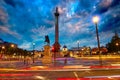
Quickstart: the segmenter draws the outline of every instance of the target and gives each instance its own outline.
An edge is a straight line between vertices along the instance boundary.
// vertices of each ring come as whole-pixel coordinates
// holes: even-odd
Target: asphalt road
[[[113,80],[120,80],[120,69],[113,69],[109,70],[105,69],[107,70],[90,70],[76,71],[77,70],[69,71],[70,70],[66,71],[61,71],[63,70],[55,71],[39,71],[41,70],[37,71],[27,71],[21,70],[13,71],[15,70],[11,71],[7,71],[7,70],[0,71],[0,80],[59,80],[60,78],[75,78],[75,80],[80,80],[76,78],[80,78],[90,77],[101,76],[112,76],[117,75],[119,76],[115,79],[114,78],[109,80]],[[101,77],[102,78],[98,80],[100,80],[103,78]],[[67,79],[69,80],[71,79]],[[106,78],[105,80],[107,80]]]

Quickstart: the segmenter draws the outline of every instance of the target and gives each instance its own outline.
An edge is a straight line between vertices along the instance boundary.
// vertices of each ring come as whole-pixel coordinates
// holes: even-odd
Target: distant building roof
[[[18,47],[17,44],[8,42],[1,41],[3,42],[0,42],[0,46],[12,46],[13,44],[13,47],[17,48]]]
[[[64,44],[63,48],[67,48],[66,44],[65,46]]]

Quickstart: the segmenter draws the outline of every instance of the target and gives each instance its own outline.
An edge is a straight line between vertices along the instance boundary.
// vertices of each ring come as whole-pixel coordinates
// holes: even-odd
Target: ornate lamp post
[[[11,47],[14,48],[14,44],[11,44]]]
[[[80,41],[77,41],[78,47],[78,51],[79,49],[79,47]]]
[[[33,64],[34,62],[34,55],[35,43],[34,42],[32,43],[33,47]]]
[[[14,47],[15,49],[15,45],[13,44],[10,45],[12,49],[12,55],[13,55],[15,51]]]
[[[116,43],[116,46],[119,46],[119,43]]]
[[[80,41],[78,39],[77,43],[78,47],[78,54],[81,56],[79,48]]]
[[[114,44],[117,46],[117,52],[119,52],[119,43]]]
[[[2,49],[5,49],[5,46],[2,46]]]
[[[2,46],[2,50],[3,50],[2,56],[5,55],[5,46]]]
[[[96,33],[98,46],[99,59],[99,62],[101,66],[102,64],[102,60],[100,50],[100,44],[98,31],[98,27],[99,17],[98,16],[94,16],[93,19],[93,21],[95,25],[96,29]]]

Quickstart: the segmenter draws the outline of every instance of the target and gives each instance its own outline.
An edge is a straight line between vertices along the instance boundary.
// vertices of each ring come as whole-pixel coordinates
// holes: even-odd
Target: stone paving
[[[24,64],[24,61],[0,61],[1,65],[0,63],[0,69],[6,69],[4,68],[9,69],[26,69],[27,71],[27,69],[31,70],[29,69],[33,70],[31,69],[35,70],[44,69],[48,69],[52,70],[52,68],[57,69],[74,69],[74,68],[78,69],[78,68],[81,69],[86,69],[90,68],[94,69],[93,68],[97,69],[98,68],[103,68],[101,69],[106,68],[115,68],[120,69],[120,65],[117,64],[120,64],[120,63],[119,61],[114,64],[114,63],[111,65],[110,61],[106,60],[103,61],[103,65],[102,66],[99,64],[99,60],[89,59],[85,57],[85,58],[78,59],[72,58],[68,58],[66,59],[67,61],[66,60],[65,62],[65,58],[57,58],[55,62],[53,62],[50,64],[44,64],[40,61],[42,60],[37,60],[36,62],[36,59],[34,64],[32,61],[26,61]],[[77,65],[77,68],[76,67]]]

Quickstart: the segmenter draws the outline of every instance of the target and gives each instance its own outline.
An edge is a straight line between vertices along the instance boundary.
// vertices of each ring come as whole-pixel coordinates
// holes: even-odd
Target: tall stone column
[[[54,13],[55,17],[55,44],[54,42],[53,46],[55,50],[55,52],[58,52],[60,50],[59,37],[59,22],[58,24],[59,20],[59,16],[58,7],[56,7],[56,12]]]

